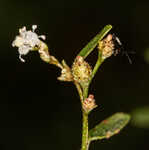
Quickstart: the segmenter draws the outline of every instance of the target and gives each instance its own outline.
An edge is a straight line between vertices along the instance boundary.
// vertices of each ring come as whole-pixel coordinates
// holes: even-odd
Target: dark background
[[[38,25],[37,33],[47,35],[46,43],[49,45],[50,53],[55,56],[60,60],[65,59],[68,64],[71,65],[76,55],[105,25],[110,24],[114,27],[112,31],[120,38],[124,46],[127,51],[134,51],[137,53],[130,56],[133,62],[132,66],[125,55],[120,55],[107,59],[101,67],[96,76],[89,92],[95,94],[96,102],[99,106],[90,116],[90,128],[100,121],[116,112],[130,112],[135,108],[140,106],[149,105],[149,95],[148,90],[149,76],[149,65],[145,62],[143,57],[145,49],[149,47],[149,40],[148,36],[149,32],[149,1],[145,1],[125,0],[121,1],[113,0],[108,1],[90,0],[83,1],[75,0],[52,0],[46,1],[42,0],[38,1],[32,0],[28,1],[14,0],[1,0],[0,3],[0,91],[0,142],[1,150],[59,150],[79,150],[81,142],[81,109],[78,95],[76,90],[72,83],[66,83],[60,82],[56,79],[60,74],[60,70],[41,61],[37,53],[29,53],[25,58],[27,63],[21,63],[18,57],[17,49],[12,47],[11,44],[15,37],[18,33],[18,29],[25,25],[29,30],[34,23]],[[108,140],[104,140],[92,143],[90,149],[95,150],[99,149],[104,150],[112,149],[117,150],[124,150],[129,149],[133,150],[148,149],[149,129],[139,129],[129,124],[120,134],[115,136]],[[96,57],[96,53],[90,57],[90,64],[94,63]]]

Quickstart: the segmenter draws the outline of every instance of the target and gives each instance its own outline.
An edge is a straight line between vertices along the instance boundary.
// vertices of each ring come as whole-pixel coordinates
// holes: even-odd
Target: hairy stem
[[[82,143],[81,150],[88,150],[89,145],[88,134],[88,115],[83,109],[82,107]],[[81,104],[83,105],[83,101],[86,97],[87,98],[88,93],[85,93],[85,89],[83,93],[81,86],[80,88],[80,85],[76,82],[74,82],[75,85],[77,89],[78,93],[80,97]]]
[[[75,80],[74,83],[76,87],[80,97],[81,105],[83,102],[83,95],[82,90],[79,84],[79,82],[78,84]]]
[[[88,150],[89,147],[88,146],[89,142],[88,137],[88,114],[83,111],[83,120],[82,124],[83,122],[82,133],[82,146],[81,150]]]
[[[80,150],[88,150],[89,148],[89,142],[90,144],[88,137],[88,114],[86,114],[83,110],[83,127],[82,131],[83,129],[82,134],[82,149]],[[89,86],[96,73],[103,61],[101,57],[101,53],[98,53],[98,58],[93,70],[91,78],[89,82],[88,87],[85,88],[83,92],[83,96],[85,100],[86,99],[88,95]]]
[[[77,89],[79,96],[80,96],[81,104],[83,104],[83,102],[88,96],[88,94],[89,86],[96,73],[98,69],[102,63],[103,61],[101,57],[101,53],[98,53],[98,58],[93,70],[92,75],[88,83],[88,86],[83,89],[81,88],[80,84],[74,81],[74,83]],[[89,148],[89,143],[90,143],[88,135],[88,113],[86,113],[83,109],[82,107],[82,143],[81,150],[88,150]]]

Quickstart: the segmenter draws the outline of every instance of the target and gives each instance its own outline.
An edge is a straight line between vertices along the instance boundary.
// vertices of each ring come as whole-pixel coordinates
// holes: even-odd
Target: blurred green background
[[[25,57],[27,63],[21,63],[18,57],[18,53],[16,48],[12,48],[11,44],[15,37],[18,33],[18,29],[25,25],[29,30],[33,24],[37,24],[38,28],[37,33],[46,35],[46,42],[49,46],[51,54],[55,56],[60,60],[65,59],[68,64],[71,65],[76,55],[105,25],[110,24],[114,27],[112,31],[120,38],[126,51],[135,51],[136,53],[130,56],[133,62],[132,66],[125,55],[120,55],[107,59],[101,67],[96,76],[91,87],[91,93],[95,94],[96,102],[99,106],[90,116],[90,129],[100,121],[116,112],[126,112],[130,113],[135,108],[149,105],[149,95],[148,91],[149,87],[149,40],[148,36],[149,32],[149,1],[121,0],[106,1],[92,0],[81,1],[79,0],[27,0],[23,1],[19,0],[0,0],[0,68],[0,150],[55,150],[79,150],[81,142],[81,111],[79,99],[75,87],[70,83],[65,83],[55,80],[60,74],[60,70],[41,61],[37,53],[31,53]],[[122,150],[144,150],[148,149],[149,128],[143,129],[135,127],[130,124],[119,134],[108,140],[97,141],[91,144],[90,150],[109,150],[107,149]],[[96,53],[89,57],[90,64],[95,63]]]

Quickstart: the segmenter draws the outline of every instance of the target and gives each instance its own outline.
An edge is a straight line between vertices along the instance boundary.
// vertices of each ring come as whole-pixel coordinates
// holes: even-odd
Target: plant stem
[[[82,107],[82,118],[83,116],[82,121],[82,145],[81,150],[88,150],[89,146],[88,131],[88,113],[86,113],[83,109]],[[88,90],[85,90],[89,88],[87,86],[84,90],[83,88],[83,95],[84,101],[88,96]]]
[[[83,111],[83,120],[82,124],[83,122],[82,133],[82,146],[81,150],[88,150],[89,147],[88,146],[89,143],[88,138],[88,114]]]
[[[89,144],[90,142],[88,138],[88,114],[82,110],[83,120],[82,125],[83,123],[82,127],[83,125],[82,130],[82,146],[81,150],[88,150],[89,148]],[[86,87],[83,91],[83,98],[86,99],[88,95],[89,86],[96,73],[98,69],[102,63],[103,61],[101,57],[101,53],[98,53],[98,58],[92,73],[92,75],[88,85],[88,87]]]
[[[81,105],[83,102],[83,95],[82,90],[79,84],[75,81],[74,82],[74,83],[76,87],[80,97]]]
[[[82,105],[83,103],[83,101],[88,97],[88,93],[89,87],[90,84],[98,69],[102,63],[103,61],[101,57],[101,55],[102,54],[98,53],[98,58],[92,73],[91,79],[90,79],[87,87],[83,89],[81,87],[77,82],[74,82],[75,85],[79,94],[81,102]],[[81,150],[88,150],[89,148],[89,144],[90,142],[88,136],[88,113],[86,113],[83,109],[82,107],[82,143]]]
[[[83,116],[82,121],[82,145],[81,150],[88,150],[89,145],[88,134],[88,115],[83,109],[82,107],[82,118]],[[80,97],[81,104],[83,105],[83,101],[86,97],[87,98],[88,93],[86,93],[82,92],[82,89],[78,83],[74,81],[74,83],[77,89],[78,93]]]
[[[89,87],[90,84],[95,75],[98,70],[98,69],[104,60],[101,58],[101,54],[99,51],[98,56],[98,58],[93,70],[91,78],[88,84],[88,87],[84,89],[84,96],[87,98]]]
[[[88,150],[89,146],[88,133],[88,115],[83,109],[82,107],[82,118],[83,116],[82,121],[82,145],[81,150]],[[83,100],[86,98],[87,98],[88,93],[85,93],[85,89],[83,93],[82,90],[80,86],[77,82],[74,82],[75,85],[77,89],[78,93],[80,97],[81,104],[83,104]]]
[[[101,54],[102,53],[98,52],[98,58],[93,70],[91,78],[89,82],[89,84],[90,84],[95,75],[98,70],[98,69],[102,63],[103,61],[102,56],[101,58]]]

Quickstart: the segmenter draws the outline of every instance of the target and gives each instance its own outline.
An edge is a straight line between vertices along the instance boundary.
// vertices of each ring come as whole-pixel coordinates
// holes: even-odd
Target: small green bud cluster
[[[77,56],[72,66],[72,73],[75,81],[79,83],[84,87],[88,85],[90,79],[92,74],[92,70],[90,65],[82,58],[84,57],[78,56]]]

